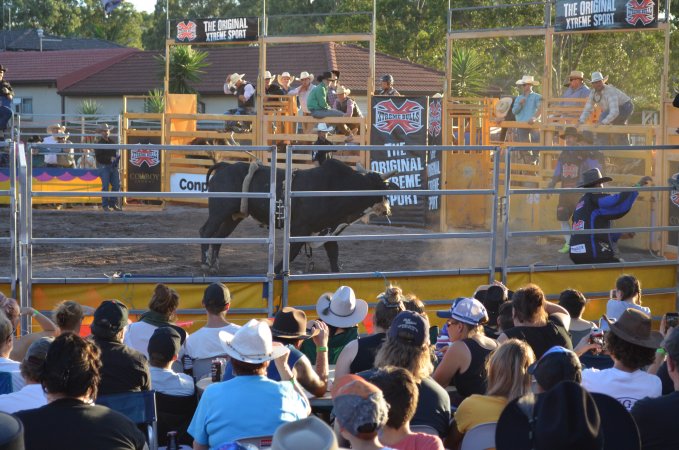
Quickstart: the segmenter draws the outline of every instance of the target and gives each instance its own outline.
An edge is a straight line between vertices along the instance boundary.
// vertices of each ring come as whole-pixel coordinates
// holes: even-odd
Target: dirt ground
[[[33,248],[34,277],[99,277],[117,272],[139,276],[204,276],[200,264],[199,244],[175,245],[107,245],[40,245]],[[99,237],[103,238],[140,237],[160,237],[187,238],[198,237],[198,230],[207,218],[207,207],[170,205],[161,210],[144,210],[129,208],[122,212],[104,212],[91,206],[59,210],[42,208],[33,210],[33,237]],[[490,240],[478,239],[455,239],[447,240],[340,242],[340,260],[343,272],[367,272],[424,269],[447,269],[487,267]],[[558,253],[563,241],[532,238],[517,238],[510,242],[509,265],[551,264],[570,264],[569,256]],[[254,245],[223,245],[220,253],[221,267],[218,274],[228,276],[261,274],[266,272],[266,247]],[[428,232],[422,229],[358,224],[350,227],[344,234],[391,234]],[[233,237],[266,237],[268,231],[252,219],[246,219],[234,232]],[[323,247],[313,250],[313,273],[325,273],[330,269]],[[10,259],[7,244],[0,247],[0,276],[9,276]],[[9,236],[9,208],[0,208],[0,236]],[[648,253],[623,249],[622,256],[628,261],[653,259]],[[293,273],[305,273],[308,259],[301,254],[292,264]],[[282,253],[282,233],[277,231],[277,261]],[[500,238],[497,254],[497,266],[501,261]]]

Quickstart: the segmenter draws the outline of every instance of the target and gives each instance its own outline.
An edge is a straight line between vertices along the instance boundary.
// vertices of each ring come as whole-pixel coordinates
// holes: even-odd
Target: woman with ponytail
[[[611,290],[611,299],[607,302],[606,315],[611,320],[617,320],[627,308],[636,309],[648,315],[652,315],[650,308],[642,306],[641,297],[642,292],[640,282],[634,275],[622,274],[616,281],[616,285],[615,289]]]

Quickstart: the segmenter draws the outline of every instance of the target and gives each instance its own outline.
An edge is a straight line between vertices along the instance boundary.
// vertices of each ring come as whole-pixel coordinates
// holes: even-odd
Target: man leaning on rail
[[[620,237],[620,233],[609,233],[611,221],[625,216],[631,209],[634,202],[638,196],[638,191],[627,191],[616,194],[606,194],[595,192],[589,192],[584,194],[577,203],[572,218],[572,230],[605,230],[601,233],[591,234],[576,234],[571,236],[570,243],[570,259],[577,264],[616,262],[624,261],[616,255],[615,245]],[[583,173],[582,181],[578,187],[587,188],[604,188],[604,183],[612,181],[612,178],[603,176],[598,168],[594,168]],[[648,176],[643,176],[635,186],[639,187],[649,184],[653,179]]]

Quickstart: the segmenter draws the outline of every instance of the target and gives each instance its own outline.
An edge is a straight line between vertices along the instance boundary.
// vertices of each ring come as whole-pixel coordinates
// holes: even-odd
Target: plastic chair
[[[12,377],[11,373],[7,372],[0,372],[0,394],[8,394],[13,392],[13,384]]]
[[[464,436],[460,450],[484,450],[496,448],[495,439],[495,435],[497,423],[495,422],[491,422],[489,423],[484,423],[476,426],[469,430]]]
[[[410,428],[412,432],[428,434],[429,435],[439,436],[439,435],[438,431],[434,428],[428,425],[411,425]]]
[[[150,450],[158,450],[156,404],[155,391],[150,391],[132,392],[99,396],[94,403],[107,407],[124,415],[138,425],[146,425],[147,430],[146,437]]]
[[[260,436],[240,439],[236,440],[236,442],[243,445],[247,444],[256,446],[259,449],[270,449],[272,445],[272,441],[273,435]]]
[[[193,378],[197,381],[211,374],[211,366],[213,359],[218,358],[223,358],[229,361],[229,355],[217,355],[208,358],[196,359],[193,360]]]

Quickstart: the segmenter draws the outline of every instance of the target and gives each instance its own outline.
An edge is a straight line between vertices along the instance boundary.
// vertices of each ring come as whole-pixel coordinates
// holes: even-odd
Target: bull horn
[[[364,166],[359,162],[356,165],[356,172],[361,174],[365,174],[368,173]]]
[[[393,170],[386,173],[381,174],[382,181],[383,180],[387,180],[399,174],[398,170]]]

